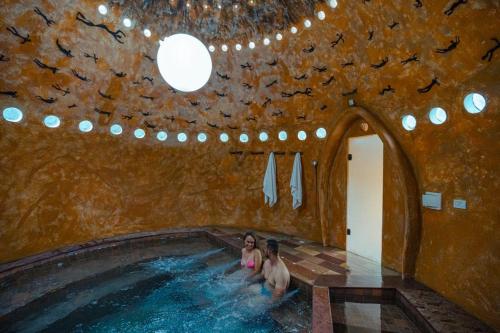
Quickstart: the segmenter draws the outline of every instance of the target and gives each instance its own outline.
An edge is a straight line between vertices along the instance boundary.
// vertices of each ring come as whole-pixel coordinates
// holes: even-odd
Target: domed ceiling
[[[481,16],[494,17],[498,7],[497,1],[346,1],[325,3],[316,1],[190,1],[110,1],[106,3],[91,1],[46,1],[29,2],[5,1],[2,7],[0,101],[3,106],[16,105],[40,121],[47,114],[57,114],[69,125],[87,119],[106,132],[112,123],[120,123],[125,129],[144,128],[149,136],[160,130],[171,131],[206,132],[213,137],[222,131],[236,134],[245,131],[255,137],[259,130],[278,127],[300,128],[312,131],[329,120],[333,112],[346,107],[348,99],[380,105],[392,111],[385,116],[397,121],[405,112],[433,102],[435,92],[456,85],[466,77],[486,67],[494,57],[499,44],[487,20],[481,23]],[[178,32],[193,34],[208,46],[214,45],[212,75],[207,85],[195,93],[181,93],[168,86],[159,74],[156,61],[159,40]],[[103,3],[108,9],[106,15],[99,14],[98,7]],[[131,19],[132,27],[125,27],[122,22],[127,17]],[[142,32],[147,27],[153,34],[148,39]],[[247,46],[250,42],[257,44],[253,50]],[[228,46],[228,52],[220,50],[223,44]],[[242,44],[240,52],[234,48],[236,44]],[[267,37],[270,45],[262,43]],[[306,19],[312,24],[305,27]],[[407,110],[398,109],[405,104]]]

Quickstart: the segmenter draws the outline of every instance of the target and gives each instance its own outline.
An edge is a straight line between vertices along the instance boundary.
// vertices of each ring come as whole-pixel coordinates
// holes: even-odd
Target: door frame
[[[343,137],[353,123],[361,119],[367,123],[381,139],[384,145],[384,150],[395,164],[397,173],[401,180],[404,208],[404,228],[401,273],[403,278],[412,278],[415,273],[416,260],[420,243],[421,225],[419,197],[419,190],[414,171],[406,155],[397,141],[381,120],[375,114],[360,106],[351,107],[336,115],[327,129],[329,134],[324,150],[324,158],[320,159],[318,167],[318,195],[319,215],[323,245],[327,246],[327,228],[329,224],[328,218],[332,208],[331,202],[332,198],[329,189],[332,168],[336,158],[340,158],[339,151]]]

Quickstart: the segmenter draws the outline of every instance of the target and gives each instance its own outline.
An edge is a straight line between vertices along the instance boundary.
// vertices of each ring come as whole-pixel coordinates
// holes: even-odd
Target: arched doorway
[[[419,245],[420,235],[419,193],[416,179],[412,168],[407,158],[398,143],[380,120],[373,114],[361,107],[352,107],[339,115],[332,123],[326,145],[325,158],[320,161],[319,170],[319,207],[322,232],[323,244],[328,244],[328,228],[333,199],[329,190],[331,182],[331,171],[335,161],[339,156],[339,148],[345,133],[351,127],[353,123],[361,119],[369,125],[382,141],[385,149],[396,166],[395,169],[398,186],[401,187],[403,210],[402,214],[403,232],[403,244],[400,270],[404,279],[414,276],[416,259]]]

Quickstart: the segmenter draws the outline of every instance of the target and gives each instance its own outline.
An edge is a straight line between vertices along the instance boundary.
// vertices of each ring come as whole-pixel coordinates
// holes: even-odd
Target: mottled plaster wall
[[[495,53],[491,62],[480,59],[495,43],[499,1],[474,1],[458,8],[450,17],[442,13],[452,2],[441,0],[416,8],[408,1],[346,1],[333,11],[322,5],[328,16],[324,23],[314,19],[312,28],[304,31],[300,21],[298,35],[284,33],[285,39],[265,47],[213,54],[214,70],[208,85],[195,94],[174,94],[163,82],[156,68],[143,54],[156,55],[156,41],[161,34],[152,25],[153,39],[145,40],[138,29],[128,31],[124,44],[116,43],[109,34],[74,21],[77,10],[98,22],[96,1],[64,2],[44,0],[28,2],[6,1],[0,16],[0,52],[11,60],[0,63],[0,91],[17,91],[17,99],[0,94],[0,107],[17,106],[25,111],[25,120],[19,124],[0,122],[0,260],[4,262],[65,245],[118,234],[176,226],[228,225],[289,233],[320,241],[321,233],[317,212],[315,175],[312,160],[321,161],[326,154],[324,142],[313,138],[313,130],[324,125],[330,133],[336,126],[331,120],[347,110],[347,98],[351,98],[377,116],[395,137],[410,160],[421,191],[443,192],[443,211],[422,210],[420,247],[415,277],[499,329],[500,261],[498,194],[500,155],[499,92],[499,54]],[[293,212],[288,185],[294,157],[290,155],[277,157],[280,200],[275,208],[264,208],[261,186],[268,151],[303,151],[305,195],[304,207]],[[385,182],[384,220],[393,224],[394,238],[384,235],[384,262],[397,268],[399,248],[397,188]],[[463,111],[463,98],[469,91],[479,91],[489,98],[486,112],[474,116]],[[448,113],[448,121],[439,127],[430,123],[426,115],[432,106],[442,106]],[[52,130],[40,126],[44,116],[53,113],[62,117],[62,127]],[[416,131],[406,132],[400,125],[401,116],[411,113],[418,119]],[[92,119],[97,130],[81,135],[75,127],[81,119]],[[15,25],[22,34],[30,33],[32,41],[23,45],[5,29]],[[106,21],[112,29],[119,28],[121,9],[115,5]],[[32,10],[37,5],[58,22],[49,28]],[[122,137],[110,137],[107,126],[115,122],[123,124],[125,132]],[[35,66],[34,57],[61,69],[56,75]],[[451,53],[439,54],[435,50],[446,46],[458,35],[461,43]],[[75,53],[73,58],[64,57],[55,46],[56,37]],[[451,208],[452,198],[466,198],[469,209],[462,211]],[[182,145],[170,139],[181,130],[189,133],[190,142]],[[273,139],[266,145],[255,140],[261,128],[269,131]],[[153,138],[158,129],[168,130],[172,137],[164,144]],[[146,129],[147,138],[138,142],[130,134],[137,126]],[[311,87],[313,96],[283,97],[282,92],[304,91]],[[437,76],[440,84],[424,95],[417,92]],[[203,145],[194,142],[194,137],[200,130],[209,134],[209,141]],[[231,134],[231,144],[223,145],[215,139],[223,130]],[[242,131],[249,133],[252,139],[248,145],[234,143]],[[342,214],[330,218],[333,230],[342,231]],[[298,129],[305,129],[309,136],[304,144],[294,138]],[[285,143],[275,139],[279,130],[288,130],[290,139]],[[58,97],[55,104],[42,103],[35,95]],[[55,83],[72,91],[65,97],[51,87]],[[89,77],[91,83],[78,80],[71,72],[71,68]],[[420,61],[402,65],[401,61],[416,53]],[[389,63],[378,70],[370,66],[388,57]],[[82,55],[86,52],[100,56],[97,64]],[[110,69],[127,72],[127,78],[114,77]],[[343,33],[345,41],[331,47],[338,33]],[[343,235],[337,232],[330,236],[341,246]],[[342,207],[343,196],[338,196],[331,206]],[[97,90],[113,96],[113,101],[99,97]],[[216,75],[216,70],[231,77],[227,82]],[[143,74],[153,77],[154,84],[141,80]],[[240,67],[247,61],[253,65],[252,71]],[[380,94],[390,84],[396,92]],[[243,156],[228,154],[232,150],[244,151]],[[249,151],[263,151],[267,155],[250,155]],[[154,100],[141,99],[140,94],[154,96]],[[109,116],[95,112],[95,108],[109,112]],[[342,95],[355,89],[357,93],[348,97]],[[293,79],[307,73],[308,80]],[[368,40],[369,30],[374,30],[373,40]],[[315,52],[303,52],[313,44]],[[325,73],[312,69],[326,66]],[[215,91],[228,93],[220,99]],[[275,78],[279,83],[266,88]],[[398,21],[394,30],[387,26]],[[254,89],[241,87],[248,82]],[[248,107],[240,101],[252,101]],[[325,84],[332,75],[336,80]],[[147,128],[145,121],[157,128]],[[276,59],[277,66],[267,65]],[[263,106],[268,97],[272,103]],[[341,66],[352,61],[354,66]]]

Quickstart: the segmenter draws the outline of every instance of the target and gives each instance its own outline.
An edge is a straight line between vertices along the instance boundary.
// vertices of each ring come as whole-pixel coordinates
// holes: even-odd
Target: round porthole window
[[[464,106],[467,111],[468,112],[472,114],[481,113],[479,112],[483,111],[486,106],[486,99],[481,94],[475,93],[470,93],[465,97],[464,102]]]
[[[336,0],[329,0],[328,3],[331,8],[336,8],[338,4]]]
[[[275,37],[277,41],[278,39],[278,41],[282,40],[283,37],[281,33],[277,33]]]
[[[265,132],[261,132],[259,135],[259,140],[262,142],[266,142],[268,139],[268,134]]]
[[[210,77],[212,69],[212,62],[211,57],[206,47],[199,39],[187,34],[174,34],[160,42],[160,46],[157,55],[157,62],[160,73],[163,79],[172,87],[177,90],[184,92],[192,92],[197,90],[204,86],[208,81]]]
[[[307,18],[304,22],[304,26],[307,28],[310,28],[311,26],[311,21],[308,19]]]
[[[178,133],[177,138],[178,141],[182,143],[187,141],[188,138],[186,133],[180,132],[182,133]]]
[[[210,52],[214,52],[215,50],[215,46],[211,45],[208,47],[208,48]]]
[[[86,120],[84,120],[80,122],[78,127],[81,132],[89,132],[93,129],[93,125],[90,121]]]
[[[110,128],[110,132],[114,135],[118,135],[122,134],[123,130],[121,125],[117,124],[113,124]]]
[[[285,131],[280,131],[278,135],[279,140],[282,141],[286,141],[287,139],[287,132]]]
[[[130,28],[132,25],[132,21],[128,18],[124,18],[123,21],[123,25],[128,28]]]
[[[319,128],[316,130],[316,134],[317,138],[322,139],[326,138],[327,133],[325,128]]]
[[[238,51],[240,51],[242,49],[242,45],[238,43],[238,44],[235,45],[235,49]]]
[[[143,34],[144,32],[144,36],[148,38],[151,37],[152,34],[150,30],[146,28],[145,30],[144,28]]]
[[[101,15],[106,15],[108,11],[107,7],[104,5],[102,4],[98,6],[98,10]]]
[[[252,40],[251,42],[249,42],[248,46],[250,49],[254,49],[255,48],[255,44]]]
[[[145,131],[142,129],[139,128],[134,131],[134,136],[139,139],[141,139],[145,137]]]
[[[225,143],[229,141],[229,137],[227,133],[221,133],[219,137],[221,142]]]
[[[429,118],[432,123],[438,125],[443,124],[447,119],[447,114],[445,110],[439,107],[435,107],[434,109],[433,107],[429,113]]]
[[[59,127],[61,122],[60,121],[59,117],[58,117],[54,115],[49,115],[44,118],[44,122],[45,126],[51,128],[55,128]]]
[[[290,30],[292,34],[296,34],[298,31],[298,29],[294,26],[292,26]]]
[[[324,11],[319,11],[317,14],[318,19],[320,20],[324,20],[326,16]]]
[[[17,108],[13,107],[8,107],[3,110],[3,117],[6,121],[13,122],[19,122],[22,120],[23,116],[23,114],[21,110]]]
[[[246,133],[242,133],[239,138],[240,142],[245,143],[247,143],[249,141],[249,137]]]
[[[305,131],[302,130],[298,132],[297,136],[300,141],[305,141],[307,137],[307,135]]]
[[[198,134],[197,138],[198,142],[203,143],[207,141],[207,135],[204,133],[202,132]]]
[[[157,140],[162,141],[166,141],[168,137],[168,134],[164,131],[159,131],[156,136]]]
[[[406,115],[402,117],[402,125],[405,130],[410,131],[414,130],[416,127],[417,123],[416,118],[412,115]]]

